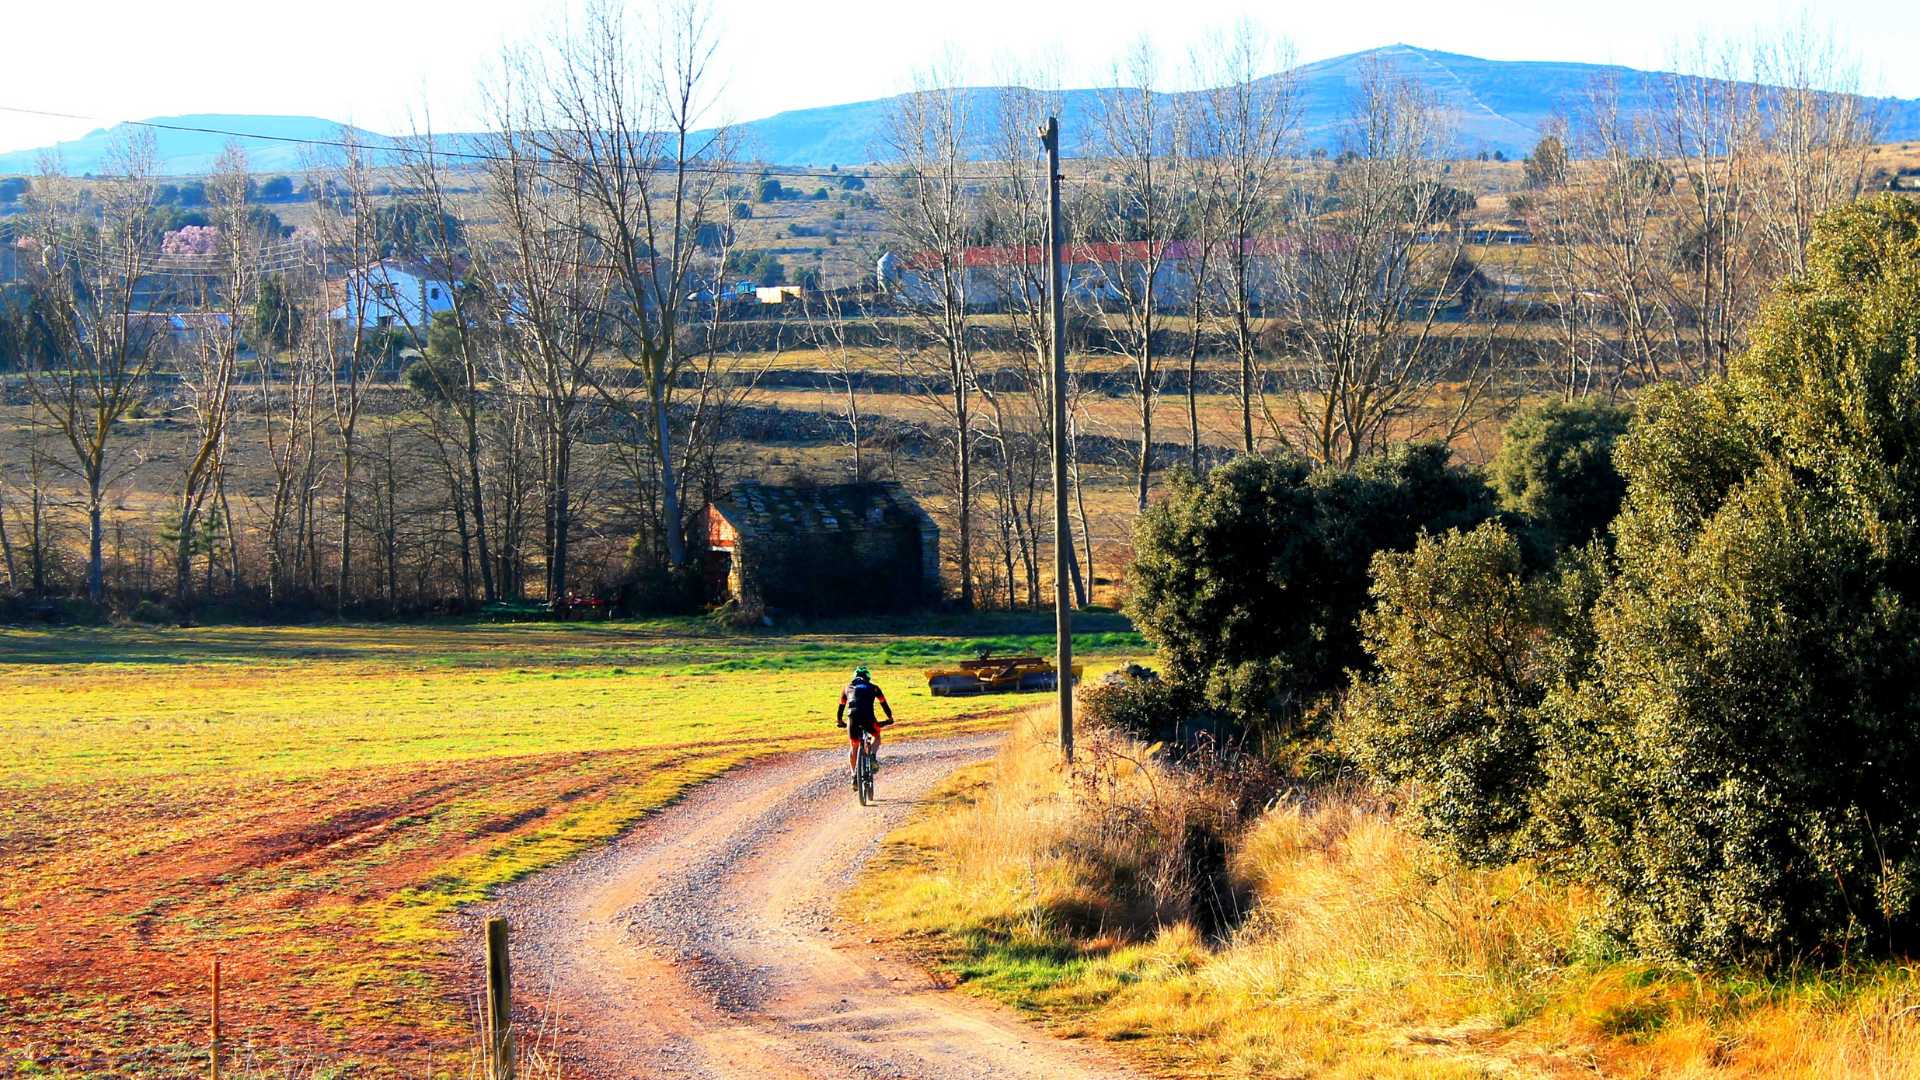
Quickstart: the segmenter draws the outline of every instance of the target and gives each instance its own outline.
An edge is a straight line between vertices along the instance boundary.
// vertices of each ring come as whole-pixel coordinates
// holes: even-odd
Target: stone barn
[[[735,599],[744,607],[826,614],[909,610],[937,602],[941,595],[938,527],[898,483],[864,483],[787,487],[748,482],[736,487],[706,510],[707,581],[715,596]]]

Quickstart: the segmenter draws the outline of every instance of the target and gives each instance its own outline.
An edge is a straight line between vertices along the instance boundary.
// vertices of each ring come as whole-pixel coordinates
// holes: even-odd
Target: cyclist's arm
[[[845,712],[847,703],[845,690],[843,690],[836,713],[836,726],[841,727],[846,726],[845,721]]]
[[[887,723],[890,724],[894,722],[894,717],[890,705],[882,692],[876,685],[875,690],[877,703],[882,707],[887,717]]]

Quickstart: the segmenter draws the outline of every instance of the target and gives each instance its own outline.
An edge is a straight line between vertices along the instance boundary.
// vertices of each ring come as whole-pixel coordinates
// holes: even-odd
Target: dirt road
[[[569,1074],[604,1078],[685,1078],[895,1077],[934,1080],[985,1078],[1123,1078],[1133,1074],[1094,1050],[1053,1039],[998,1008],[939,988],[922,971],[860,945],[859,929],[834,909],[840,896],[886,831],[899,824],[921,796],[952,769],[990,754],[995,739],[975,738],[889,745],[878,781],[879,806],[859,808],[844,778],[845,754],[826,751],[787,756],[713,780],[605,850],[519,884],[482,914],[505,914],[511,921],[521,1024],[544,1027],[542,1042],[560,1051]]]

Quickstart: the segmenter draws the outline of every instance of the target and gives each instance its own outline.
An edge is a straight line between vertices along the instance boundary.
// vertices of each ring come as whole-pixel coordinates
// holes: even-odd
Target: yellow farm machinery
[[[935,696],[945,696],[1054,690],[1057,686],[1058,674],[1055,665],[1042,656],[1022,656],[990,657],[960,661],[950,667],[931,669],[926,672],[930,689]],[[1082,666],[1075,664],[1071,675],[1077,685],[1083,671]]]

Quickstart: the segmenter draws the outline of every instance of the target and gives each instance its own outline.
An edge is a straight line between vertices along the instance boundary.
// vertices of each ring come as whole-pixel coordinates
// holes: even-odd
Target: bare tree
[[[1760,122],[1756,85],[1741,81],[1738,58],[1730,49],[1715,55],[1712,45],[1703,40],[1692,63],[1702,74],[1668,76],[1664,86],[1665,107],[1655,121],[1662,127],[1664,157],[1677,163],[1679,175],[1670,207],[1677,227],[1667,280],[1673,291],[1668,301],[1675,325],[1692,329],[1692,356],[1685,366],[1697,375],[1723,373],[1759,306],[1759,278],[1749,238]]]
[[[360,424],[369,389],[385,357],[385,348],[373,349],[369,329],[379,329],[378,320],[389,320],[400,305],[385,300],[394,288],[380,259],[370,167],[352,129],[343,127],[335,159],[315,166],[312,184],[324,193],[316,205],[315,226],[323,246],[326,273],[338,267],[342,272],[341,306],[317,321],[318,336],[333,376],[325,381],[338,443],[340,502],[336,608],[342,611],[352,600],[357,455],[360,449]],[[384,333],[379,344],[388,343]]]
[[[1018,402],[989,401],[994,437],[1002,455],[1000,482],[996,495],[1004,514],[1014,514],[1013,528],[1001,530],[1019,545],[1030,598],[1041,596],[1039,551],[1050,521],[1037,504],[1046,447],[1053,446],[1051,335],[1051,306],[1046,290],[1048,260],[1046,220],[1048,197],[1045,156],[1036,152],[1037,134],[1048,117],[1057,117],[1063,110],[1055,76],[1048,72],[1010,69],[997,80],[1007,86],[1000,94],[991,132],[992,156],[1003,173],[985,187],[985,230],[995,242],[994,254],[980,268],[991,292],[990,303],[1009,317],[1015,345],[1008,374],[1017,385]],[[1072,535],[1052,539],[1067,546],[1068,565],[1077,605],[1086,604],[1086,587]],[[1021,430],[1008,438],[1010,415]],[[1068,396],[1078,398],[1077,385],[1067,386]],[[1069,443],[1067,453],[1075,456],[1077,448]]]
[[[315,248],[306,254],[315,261],[289,289],[292,300],[277,318],[288,318],[291,324],[278,334],[273,326],[255,326],[259,374],[256,412],[272,481],[265,508],[268,601],[281,602],[288,593],[303,587],[311,595],[317,583],[317,568],[309,558],[318,546],[311,540],[321,468],[318,432],[321,410],[320,386],[331,377],[333,366],[324,325],[329,310],[320,286],[323,254]],[[288,348],[276,348],[275,340],[286,340]]]
[[[588,7],[583,32],[557,41],[550,71],[524,56],[512,65],[537,99],[529,99],[516,133],[548,164],[548,178],[573,185],[588,213],[596,259],[609,265],[618,285],[609,314],[621,325],[611,341],[639,377],[646,397],[642,410],[602,381],[595,386],[607,406],[638,415],[649,434],[660,505],[656,534],[668,565],[682,567],[686,554],[671,405],[677,379],[685,364],[680,327],[701,225],[710,219],[733,150],[727,129],[701,130],[710,106],[717,35],[710,9],[698,0],[666,0],[637,28],[615,2],[597,0]]]
[[[430,367],[433,379],[446,381],[440,396],[456,425],[460,472],[458,484],[464,502],[455,520],[463,536],[463,566],[466,561],[466,536],[471,535],[485,603],[498,598],[487,524],[488,515],[482,480],[482,448],[480,414],[483,404],[482,385],[487,357],[484,298],[477,290],[455,286],[449,290],[451,321],[444,339],[452,346],[452,365]],[[444,161],[430,127],[406,162],[410,186],[419,192],[427,223],[426,250],[429,265],[440,280],[452,283],[462,281],[462,268],[484,278],[484,265],[469,259],[454,224],[459,220],[448,195]],[[508,124],[499,138],[512,149],[512,127]]]
[[[848,324],[840,298],[832,290],[823,288],[816,295],[803,297],[803,313],[813,346],[825,354],[831,378],[837,381],[844,405],[841,412],[848,429],[847,444],[849,452],[848,475],[854,483],[868,479],[870,462],[863,456],[864,444],[861,374],[866,365],[861,363],[863,351],[852,346],[849,341]],[[716,293],[715,308],[720,303]]]
[[[1879,120],[1860,95],[1858,64],[1829,33],[1821,33],[1804,20],[1755,45],[1751,68],[1760,120],[1762,155],[1753,186],[1758,237],[1768,263],[1777,273],[1796,274],[1806,270],[1805,258],[1815,219],[1827,210],[1857,198],[1863,190],[1868,153],[1879,134]]]
[[[1289,282],[1283,283],[1279,302],[1301,353],[1288,379],[1298,445],[1317,461],[1347,469],[1391,439],[1420,435],[1451,439],[1461,433],[1490,378],[1486,365],[1468,359],[1476,345],[1467,336],[1440,333],[1441,316],[1469,299],[1478,275],[1464,255],[1464,232],[1451,226],[1457,197],[1443,182],[1439,153],[1443,142],[1434,111],[1415,84],[1382,65],[1364,72],[1351,119],[1351,153],[1338,172],[1338,207],[1301,207]],[[1467,399],[1435,419],[1420,417],[1441,379],[1466,379]]]
[[[1200,261],[1218,260],[1221,283],[1219,302],[1239,369],[1238,394],[1243,452],[1256,450],[1255,404],[1263,374],[1257,369],[1258,317],[1263,301],[1279,285],[1272,270],[1278,256],[1288,158],[1297,142],[1300,111],[1290,45],[1268,42],[1251,22],[1242,20],[1195,63],[1202,84],[1215,88],[1201,94],[1193,127],[1194,154],[1204,175],[1201,190],[1208,195],[1195,227],[1200,231]]]
[[[228,426],[234,410],[234,390],[242,334],[241,313],[249,308],[257,285],[259,249],[247,202],[249,179],[246,155],[236,143],[229,143],[217,160],[207,189],[217,236],[214,262],[197,276],[200,319],[189,328],[188,355],[183,358],[181,381],[196,438],[186,456],[174,523],[175,557],[174,602],[183,616],[190,608],[190,563],[204,510],[217,491],[228,448]],[[224,520],[229,537],[234,523]]]
[[[908,314],[916,332],[903,346],[901,361],[908,368],[931,365],[943,383],[933,403],[944,412],[953,455],[948,487],[953,500],[961,606],[974,607],[973,486],[975,377],[972,307],[973,276],[968,263],[968,249],[978,237],[979,209],[968,146],[971,119],[957,81],[949,70],[923,77],[920,87],[900,98],[887,122],[885,139],[903,169],[883,201],[892,238],[906,254],[908,269],[893,291],[896,303]]]
[[[153,140],[149,133],[119,136],[110,154],[112,179],[89,186],[90,199],[83,203],[74,184],[59,175],[57,162],[47,161],[32,191],[35,205],[33,255],[26,268],[30,288],[54,340],[58,358],[44,366],[27,365],[27,390],[65,441],[72,455],[69,465],[83,486],[88,527],[87,596],[95,604],[104,601],[103,520],[107,486],[118,476],[116,426],[148,392],[147,380],[156,354],[153,320],[139,318],[141,291],[157,257],[151,234]]]
[[[1177,307],[1180,301],[1166,271],[1175,261],[1174,243],[1183,217],[1177,179],[1182,168],[1171,108],[1158,88],[1157,61],[1149,43],[1143,39],[1132,48],[1115,76],[1120,88],[1105,94],[1097,124],[1099,151],[1116,174],[1116,183],[1103,199],[1090,231],[1098,243],[1095,257],[1105,271],[1097,306],[1111,338],[1129,358],[1140,437],[1135,473],[1137,509],[1145,511],[1153,465],[1154,415],[1161,381],[1156,350],[1162,308]]]
[[[506,151],[488,165],[487,204],[499,227],[498,257],[491,261],[487,286],[512,391],[531,402],[547,457],[545,473],[546,596],[550,604],[558,604],[567,593],[569,553],[573,528],[572,469],[585,399],[594,385],[593,356],[605,340],[614,273],[596,236],[588,193],[593,186],[564,164],[549,167],[520,152],[519,139],[510,131],[498,140]]]

